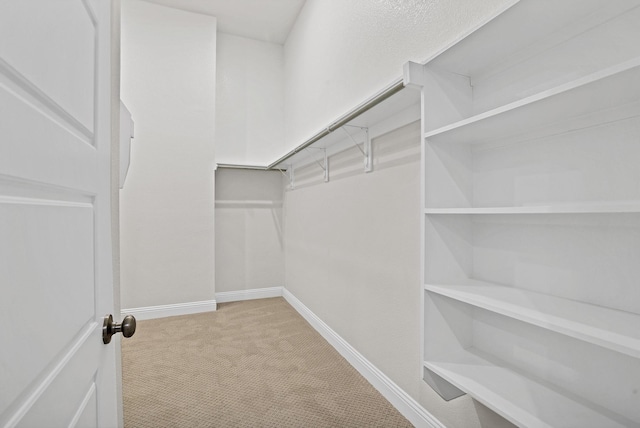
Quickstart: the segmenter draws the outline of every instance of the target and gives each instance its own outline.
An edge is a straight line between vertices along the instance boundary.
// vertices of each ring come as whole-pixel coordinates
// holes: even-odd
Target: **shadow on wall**
[[[282,195],[281,191],[282,175],[279,171],[261,171],[230,169],[218,169],[216,172],[216,190],[215,198],[216,204],[226,205],[241,204],[248,206],[252,205],[256,207],[265,205],[278,206],[282,206]]]
[[[269,211],[281,245],[283,245],[282,229],[283,219],[282,209],[283,205],[282,185],[283,175],[278,171],[227,170],[221,169],[216,172],[215,205],[216,210],[237,210],[236,214],[250,215],[252,210]]]
[[[264,171],[217,169],[215,180],[215,258],[216,292],[225,292],[282,286],[284,281],[283,234],[283,175],[278,171]]]
[[[372,139],[373,163],[373,171],[367,174],[373,174],[377,171],[420,162],[420,122],[418,121]],[[365,174],[363,155],[357,147],[353,146],[329,157],[329,181],[333,182]],[[324,184],[324,171],[318,164],[313,163],[295,170],[295,189]]]

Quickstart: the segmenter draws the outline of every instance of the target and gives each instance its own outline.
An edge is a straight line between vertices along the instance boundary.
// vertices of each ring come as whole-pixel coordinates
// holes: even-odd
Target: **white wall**
[[[373,140],[374,172],[365,175],[362,170],[362,158],[358,149],[351,149],[331,158],[331,182],[322,182],[322,171],[314,165],[296,170],[296,188],[285,192],[285,233],[286,288],[378,368],[448,427],[505,427],[511,424],[467,396],[446,403],[422,380],[420,312],[422,294],[420,286],[420,186],[419,181],[420,159],[420,124],[416,122]]]
[[[261,171],[218,169],[216,173],[216,243],[216,292],[238,291],[259,288],[280,287],[284,286],[283,213],[283,190],[282,183],[283,177],[279,171]]]
[[[135,138],[132,143],[131,165],[121,197],[121,307],[130,308],[209,300],[214,298],[214,244],[214,137],[216,21],[213,17],[185,12],[136,0],[122,1],[122,99],[132,113],[135,123]]]
[[[401,76],[403,64],[408,61],[423,62],[461,34],[465,33],[513,0],[486,0],[480,1],[456,0],[307,0],[285,44],[285,149],[289,150],[305,141],[337,118]]]
[[[218,33],[217,54],[216,145],[216,158],[219,163],[266,165],[270,163],[284,151],[284,95],[283,46],[224,33]]]

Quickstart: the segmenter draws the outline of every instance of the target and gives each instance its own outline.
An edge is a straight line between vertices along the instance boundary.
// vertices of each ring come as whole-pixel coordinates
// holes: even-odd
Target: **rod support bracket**
[[[287,178],[289,181],[289,189],[292,190],[294,189],[294,169],[293,164],[290,164],[288,168],[285,170],[279,169],[279,170],[283,176]]]
[[[321,150],[323,153],[323,161],[321,162],[314,157],[316,156],[313,156],[314,161],[317,163],[324,172],[324,181],[327,182],[329,181],[329,166],[327,152],[326,148],[321,148],[309,147],[304,150],[314,149],[312,150]]]
[[[370,136],[368,127],[364,127],[351,125],[343,125],[341,128],[348,136],[364,156],[364,169],[365,173],[373,171],[373,163],[372,148]],[[346,127],[351,127],[360,129],[364,134],[364,141],[361,147],[354,137],[346,130]]]
[[[373,157],[371,140],[368,127],[363,130],[365,134],[364,149],[365,154],[364,163],[364,169],[365,173],[373,171]]]

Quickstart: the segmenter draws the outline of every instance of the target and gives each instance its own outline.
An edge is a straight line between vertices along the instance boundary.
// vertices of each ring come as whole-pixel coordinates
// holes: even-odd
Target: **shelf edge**
[[[617,333],[584,324],[554,315],[530,309],[511,303],[506,303],[501,307],[499,300],[488,297],[486,302],[479,298],[465,296],[450,290],[446,290],[446,286],[433,284],[425,284],[424,289],[429,292],[501,315],[560,334],[636,358],[640,358],[640,340]],[[635,346],[631,344],[622,342],[636,342]],[[567,299],[556,298],[562,301]]]

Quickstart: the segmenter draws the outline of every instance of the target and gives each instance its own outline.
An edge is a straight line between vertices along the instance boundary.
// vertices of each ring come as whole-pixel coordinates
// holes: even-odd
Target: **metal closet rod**
[[[230,164],[218,163],[217,166],[218,168],[235,169],[239,169],[258,170],[267,170],[266,166],[253,165],[241,164]]]
[[[264,170],[274,170],[276,165],[280,164],[315,143],[335,130],[340,128],[359,116],[400,91],[404,88],[404,83],[402,77],[392,84],[371,98],[344,115],[332,123],[324,129],[274,162],[266,166],[250,165],[228,164],[218,164],[219,168],[241,169]]]

